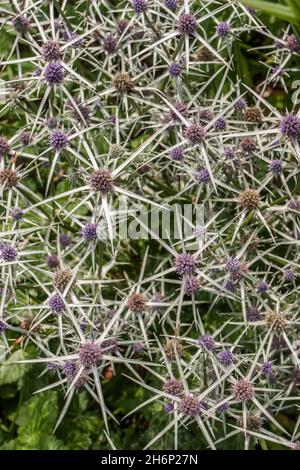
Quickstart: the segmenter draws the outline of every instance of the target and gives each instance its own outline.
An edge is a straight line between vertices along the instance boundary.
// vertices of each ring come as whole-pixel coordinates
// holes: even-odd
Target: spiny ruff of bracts
[[[249,188],[242,192],[239,197],[239,202],[241,206],[243,209],[252,210],[256,209],[259,207],[260,199],[259,193],[255,190]]]
[[[191,395],[187,395],[182,398],[179,404],[179,409],[182,414],[186,416],[196,416],[200,414],[201,412],[201,404],[197,396],[190,394]]]
[[[139,293],[134,293],[128,298],[127,305],[129,309],[130,310],[135,313],[143,313],[146,309],[146,301],[143,295]]]
[[[180,277],[187,276],[195,274],[198,263],[196,259],[191,255],[184,253],[180,254],[178,254],[175,259],[175,268],[176,272]]]
[[[265,316],[265,323],[267,327],[272,329],[275,332],[280,334],[283,331],[286,324],[286,317],[284,313],[268,312],[267,312]]]
[[[102,352],[99,345],[93,342],[84,342],[86,343],[82,343],[79,347],[79,352],[78,350],[80,362],[84,367],[90,367],[95,366],[98,364],[102,357]]]
[[[110,170],[105,168],[99,168],[93,172],[90,178],[90,185],[92,190],[96,192],[99,192],[106,193],[112,190],[113,188],[114,182],[113,177]]]
[[[16,171],[13,170],[9,168],[5,168],[1,170],[0,171],[0,184],[2,187],[4,186],[9,189],[17,186],[19,179],[18,175],[17,175]]]
[[[184,388],[182,381],[174,379],[170,379],[166,381],[163,387],[163,390],[170,395],[176,396],[180,396],[183,392]]]
[[[252,385],[248,380],[240,379],[231,386],[231,391],[233,394],[236,401],[247,401],[254,397],[254,389]]]

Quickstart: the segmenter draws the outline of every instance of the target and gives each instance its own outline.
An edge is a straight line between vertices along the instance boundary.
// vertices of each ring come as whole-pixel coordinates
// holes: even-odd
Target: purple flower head
[[[294,34],[290,34],[292,35],[287,36],[286,41],[285,43],[287,48],[292,52],[299,52],[300,49],[298,41],[295,35]]]
[[[25,146],[27,146],[32,140],[31,133],[29,132],[24,131],[20,134],[19,139],[20,137],[20,143]]]
[[[63,312],[65,307],[63,299],[61,298],[59,294],[54,294],[53,297],[52,295],[48,301],[48,305],[52,312],[59,314]]]
[[[216,27],[216,32],[219,37],[224,37],[228,35],[230,31],[230,27],[229,23],[225,22],[220,22]]]
[[[146,308],[146,301],[143,295],[139,293],[133,293],[133,295],[132,293],[128,299],[127,304],[127,305],[130,311],[137,313],[141,313],[145,312]]]
[[[226,269],[231,273],[235,273],[239,272],[241,268],[241,264],[239,260],[238,259],[234,257],[230,257],[227,261],[225,267],[226,265]]]
[[[209,109],[200,109],[199,112],[199,118],[201,122],[206,123],[214,118],[214,112]]]
[[[295,278],[295,274],[292,270],[292,269],[288,268],[290,269],[285,269],[283,275],[284,280],[288,282],[293,282]]]
[[[14,221],[20,221],[23,217],[23,210],[17,207],[10,209],[10,214]]]
[[[268,283],[264,281],[260,281],[262,282],[259,282],[258,286],[258,290],[260,293],[264,293],[268,291],[269,287]]]
[[[90,186],[93,191],[97,192],[106,193],[110,192],[113,188],[114,182],[113,177],[110,170],[106,168],[99,168],[93,172],[90,178]]]
[[[224,131],[226,129],[227,125],[226,119],[225,118],[221,116],[221,117],[217,119],[214,125],[214,129],[217,131]]]
[[[206,335],[200,336],[199,343],[203,350],[213,351],[211,350],[213,350],[215,346],[215,342],[212,336]]]
[[[54,117],[49,117],[46,122],[47,127],[52,130],[56,128],[57,126],[57,119]]]
[[[281,118],[280,125],[280,130],[282,134],[283,135],[292,138],[296,138],[299,136],[300,132],[300,118],[292,114],[289,114]]]
[[[174,410],[174,406],[170,401],[168,404],[167,402],[164,406],[164,409],[165,413],[170,413]]]
[[[9,152],[10,148],[10,147],[6,139],[5,138],[0,136],[0,158],[2,158],[5,154]]]
[[[61,234],[59,238],[60,243],[63,248],[65,248],[69,246],[70,246],[71,242],[71,238],[69,234]]]
[[[90,242],[95,241],[97,238],[97,228],[96,224],[90,223],[88,223],[82,228],[81,233],[82,236],[85,241]]]
[[[21,15],[14,18],[13,17],[12,24],[13,26],[18,33],[25,33],[28,29],[30,25],[29,21],[27,17],[23,15]]]
[[[232,353],[228,350],[224,350],[226,351],[221,351],[218,356],[220,363],[225,366],[230,366],[233,362],[233,357]]]
[[[185,294],[190,295],[194,295],[198,293],[200,289],[200,283],[199,279],[195,276],[190,276],[186,278],[185,282],[185,286],[184,288]]]
[[[119,33],[123,34],[122,33],[124,32],[128,25],[128,21],[124,20],[120,20],[117,25]]]
[[[7,325],[1,320],[0,321],[0,334],[2,334],[7,329]]]
[[[111,355],[118,352],[118,342],[116,338],[105,339],[101,344],[101,348],[103,353],[105,354],[109,354]]]
[[[273,369],[272,363],[270,362],[264,362],[261,367],[261,374],[264,375],[270,375],[272,373]]]
[[[278,174],[282,172],[282,164],[281,160],[276,159],[271,161],[269,167],[271,172],[275,174]]]
[[[64,71],[62,67],[59,63],[53,62],[54,63],[50,62],[47,66],[45,70],[45,79],[50,86],[58,85],[62,83],[64,78]]]
[[[181,65],[177,63],[173,63],[169,65],[168,69],[169,75],[173,77],[177,77],[181,75],[182,69]]]
[[[229,280],[224,284],[224,288],[230,292],[233,293],[236,291],[236,284],[230,280]]]
[[[132,0],[131,4],[133,9],[134,9],[135,13],[140,14],[146,11],[147,11],[148,7],[148,2],[145,0]]]
[[[134,343],[132,346],[132,348],[133,352],[137,353],[141,351],[143,349],[143,345],[140,343]]]
[[[197,396],[190,394],[191,395],[187,395],[182,398],[179,404],[179,409],[182,414],[186,416],[195,416],[200,414],[201,412],[201,405],[199,400]]]
[[[175,10],[177,7],[178,0],[164,0],[164,5],[168,8],[172,10]]]
[[[197,25],[197,21],[194,15],[188,14],[184,14],[179,17],[179,18],[177,22],[177,28],[180,33],[191,35],[196,31]]]
[[[231,390],[233,394],[236,401],[247,401],[251,399],[254,395],[254,389],[252,385],[248,380],[240,379],[231,386]]]
[[[189,113],[187,106],[187,105],[181,102],[176,102],[174,107],[178,112],[178,113],[184,117],[188,117]],[[179,116],[174,112],[176,111],[171,110],[170,113],[171,118],[175,121],[180,121],[180,120]]]
[[[256,138],[246,137],[241,140],[241,147],[244,153],[250,153],[254,152],[257,146]]]
[[[182,277],[186,275],[191,275],[195,273],[197,266],[198,262],[197,261],[192,255],[184,253],[180,254],[178,254],[175,259],[175,269],[177,274]]]
[[[196,173],[195,177],[198,182],[203,183],[208,183],[210,180],[210,176],[208,171],[206,168],[202,167],[197,170]]]
[[[183,148],[181,147],[177,147],[170,150],[170,157],[175,161],[179,161],[183,159]]]
[[[66,134],[64,132],[60,131],[53,131],[50,137],[50,144],[55,151],[58,152],[67,147],[68,143],[68,138]]]
[[[16,260],[18,254],[17,251],[14,246],[6,244],[0,247],[0,255],[4,262],[12,262]]]
[[[255,306],[250,306],[246,309],[246,313],[247,321],[250,322],[254,322],[261,321],[262,318],[260,313],[257,307]]]
[[[48,257],[47,255],[46,262],[47,266],[51,269],[55,268],[59,266],[59,259],[57,255],[49,255]]]
[[[50,371],[57,371],[59,368],[58,364],[50,362],[48,363],[47,364],[47,369]]]
[[[217,410],[219,414],[221,414],[226,413],[229,409],[229,403],[227,402],[225,403],[224,403],[218,406]]]
[[[77,371],[77,367],[75,363],[69,362],[68,362],[63,365],[63,372],[66,377],[71,378],[75,377]]]
[[[235,156],[234,150],[230,147],[226,147],[225,149],[224,147],[224,155],[227,159],[232,160]]]
[[[116,52],[117,48],[117,39],[111,34],[109,34],[104,38],[103,43],[103,47],[105,51],[109,54],[113,54]]]
[[[175,396],[179,396],[183,393],[184,389],[182,381],[174,379],[170,379],[166,381],[163,387],[164,391],[170,395]]]
[[[46,42],[42,45],[42,56],[46,62],[58,61],[60,58],[60,49],[59,44],[55,41],[51,40]]]
[[[247,101],[243,98],[239,98],[234,104],[234,108],[239,111],[240,111],[246,108],[247,104]]]
[[[98,344],[96,344],[92,342],[85,342],[87,343],[82,343],[79,348],[79,357],[80,361],[83,366],[88,367],[95,366],[101,360],[102,354],[101,350]]]
[[[184,136],[189,142],[191,145],[195,145],[203,142],[203,141],[205,137],[205,129],[200,124],[194,123],[185,129]]]

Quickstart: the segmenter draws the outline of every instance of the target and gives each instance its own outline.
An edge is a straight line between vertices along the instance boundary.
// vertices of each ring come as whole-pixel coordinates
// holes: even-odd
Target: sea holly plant
[[[299,285],[300,196],[299,192],[300,118],[297,85],[300,67],[299,8],[292,0],[280,5],[262,1],[138,0],[115,2],[2,1],[0,5],[1,62],[0,157],[0,395],[10,402],[1,416],[0,448],[61,448],[228,449],[300,449],[299,388],[300,384]],[[47,429],[27,427],[22,415],[42,405]],[[268,21],[268,12],[281,20]],[[38,432],[47,434],[43,445]],[[49,419],[47,402],[54,413]],[[81,422],[89,423],[83,431]]]

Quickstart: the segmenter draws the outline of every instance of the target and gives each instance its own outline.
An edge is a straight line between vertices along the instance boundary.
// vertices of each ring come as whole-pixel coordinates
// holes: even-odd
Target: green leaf
[[[299,0],[287,0],[287,2],[289,5],[291,9],[294,13],[298,19],[299,21],[300,19],[300,5]]]
[[[279,3],[270,2],[262,0],[240,0],[245,6],[252,7],[256,9],[261,10],[271,15],[291,23],[298,24],[300,17],[296,15],[294,10],[291,9],[291,7],[278,4]],[[295,3],[299,0],[293,0]]]
[[[14,362],[25,359],[25,355],[22,350],[18,350],[11,355],[4,364],[0,366],[0,385],[4,385],[13,383],[18,382],[22,379],[23,375],[28,371],[28,365],[24,364],[11,364]]]

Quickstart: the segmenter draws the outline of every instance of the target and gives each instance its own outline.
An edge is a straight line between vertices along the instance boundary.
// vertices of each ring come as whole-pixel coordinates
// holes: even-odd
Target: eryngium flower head
[[[61,234],[59,238],[60,243],[63,248],[65,248],[69,246],[70,246],[71,242],[71,238],[69,234]]]
[[[179,404],[179,408],[180,412],[184,414],[186,416],[195,416],[200,414],[201,410],[201,405],[199,400],[197,396],[190,394],[191,395],[187,395],[182,398]]]
[[[46,259],[46,263],[49,268],[52,269],[57,267],[58,265],[59,267],[59,259],[57,255],[48,255]]]
[[[187,105],[181,102],[177,101],[174,106],[178,113],[184,117],[188,117],[189,113],[187,106]],[[171,110],[170,113],[171,118],[176,121],[178,121],[180,120],[179,116],[174,112],[176,111]]]
[[[46,122],[47,127],[52,130],[56,128],[57,126],[57,119],[54,117],[49,117]]]
[[[23,217],[23,210],[18,207],[15,207],[10,210],[10,214],[14,221],[20,221]]]
[[[213,351],[211,350],[213,350],[215,346],[215,342],[212,336],[206,335],[200,336],[199,343],[203,350]]]
[[[235,400],[240,401],[246,401],[251,399],[254,395],[254,389],[252,385],[249,381],[244,379],[240,379],[231,386],[231,390],[234,396]]]
[[[48,301],[48,305],[52,312],[59,314],[63,312],[65,307],[63,299],[61,298],[59,294],[54,294],[53,297],[52,295]]]
[[[4,156],[10,149],[10,147],[7,141],[4,137],[0,136],[0,158]]]
[[[194,55],[195,59],[199,61],[204,62],[212,61],[214,58],[214,57],[212,53],[207,47],[203,46],[200,46],[196,51]]]
[[[132,91],[134,88],[134,83],[130,75],[126,73],[119,73],[114,76],[112,83],[114,87],[117,91],[121,93],[128,92]]]
[[[113,355],[111,354],[117,353],[118,349],[118,342],[116,338],[111,338],[104,340],[101,344],[101,348],[103,353]]]
[[[252,415],[248,414],[246,418],[246,429],[247,429],[254,432],[258,432],[260,429],[262,422],[261,418],[255,415]],[[242,416],[238,421],[238,423],[239,427],[244,428],[244,421]]]
[[[171,403],[166,403],[164,406],[164,411],[167,413],[171,413],[174,409],[174,405]]]
[[[180,396],[182,393],[184,389],[182,381],[174,379],[170,379],[166,381],[163,387],[164,391],[169,394],[175,396]]]
[[[281,119],[280,124],[280,130],[282,134],[283,135],[292,138],[296,138],[299,136],[300,132],[300,119],[299,117],[292,114],[288,114]]]
[[[132,6],[132,7],[137,14],[140,14],[148,10],[148,4],[147,0],[132,0],[131,4]]]
[[[20,142],[22,145],[27,146],[32,140],[31,133],[29,132],[24,131],[19,135]]]
[[[91,223],[87,223],[83,228],[81,232],[82,236],[84,240],[89,242],[93,241],[97,239],[97,228],[96,224]]]
[[[264,293],[268,291],[269,287],[268,283],[264,281],[260,281],[258,285],[258,289],[260,293]]]
[[[272,373],[273,367],[272,363],[270,362],[264,362],[261,367],[261,374],[264,375],[270,375]]]
[[[198,264],[196,260],[192,255],[184,253],[180,254],[178,254],[175,259],[175,269],[177,274],[182,277],[186,275],[191,275],[195,273]]]
[[[179,17],[179,18],[177,22],[177,27],[178,31],[182,33],[191,35],[192,34],[196,31],[197,26],[197,22],[195,16],[190,14],[184,14]]]
[[[289,35],[288,35],[285,42],[286,43],[286,47],[292,52],[299,52],[300,49],[298,41],[295,35],[293,34]]]
[[[285,281],[289,282],[293,282],[295,278],[295,274],[292,269],[285,269],[283,273],[283,277]]]
[[[261,110],[257,107],[253,106],[255,107],[247,107],[244,113],[244,121],[253,123],[260,124],[262,123],[263,117]]]
[[[285,313],[268,312],[265,316],[265,322],[266,326],[270,328],[277,333],[281,333],[283,330],[286,323]]]
[[[1,320],[0,321],[0,334],[1,334],[7,329],[7,325]]]
[[[246,310],[246,317],[248,322],[256,322],[261,320],[262,318],[260,313],[257,307],[255,306],[249,306]]]
[[[90,178],[90,186],[93,191],[98,192],[106,193],[112,190],[113,188],[114,182],[113,177],[109,169],[105,168],[99,168],[93,172]]]
[[[208,170],[205,168],[199,168],[196,172],[196,173],[195,177],[198,182],[203,183],[208,183],[210,180],[210,176]]]
[[[243,209],[252,210],[256,209],[259,207],[260,199],[259,193],[255,190],[251,189],[246,189],[240,194],[239,199],[239,203]]]
[[[183,151],[182,147],[177,147],[170,150],[170,157],[175,161],[179,161],[183,159]]]
[[[175,338],[171,338],[173,339],[168,339],[164,346],[164,350],[167,358],[170,360],[175,360],[176,356],[181,357],[182,351],[182,345],[179,339]]]
[[[226,265],[226,269],[231,273],[234,273],[239,272],[241,268],[241,264],[239,260],[238,259],[234,257],[230,257],[227,261],[225,267]]]
[[[63,372],[66,377],[71,378],[75,377],[77,371],[77,367],[75,363],[69,362],[68,362],[64,364],[62,370],[63,368]]]
[[[233,159],[235,155],[234,151],[231,147],[227,147],[225,148],[224,149],[224,155],[227,159],[231,160]]]
[[[87,343],[82,343],[79,347],[79,357],[80,361],[83,366],[88,367],[95,366],[101,360],[102,354],[101,350],[98,344],[96,344],[92,342],[85,342]]]
[[[57,85],[62,83],[64,78],[64,71],[61,65],[58,63],[53,62],[48,64],[45,70],[44,76],[47,83],[51,86]]]
[[[225,366],[229,366],[232,364],[233,360],[233,356],[231,352],[232,351],[226,350],[225,351],[221,351],[218,356],[220,363]]]
[[[49,40],[42,45],[42,55],[45,61],[50,62],[54,61],[58,61],[60,58],[60,49],[59,45],[56,41],[50,40]]]
[[[257,146],[257,143],[255,138],[246,137],[242,139],[241,140],[241,147],[243,151],[243,152],[248,153],[254,152]]]
[[[220,22],[216,27],[216,32],[219,37],[224,37],[228,35],[230,31],[230,27],[229,23],[225,22]]]
[[[3,245],[2,245],[0,249],[0,255],[4,262],[12,262],[16,260],[18,254],[16,249],[14,246],[7,244]]]
[[[269,168],[272,173],[277,174],[281,173],[283,168],[282,165],[282,161],[278,159],[275,159],[270,162]]]
[[[247,101],[243,98],[239,98],[234,104],[234,108],[239,111],[243,110],[247,105]]]
[[[23,15],[21,15],[16,17],[12,19],[12,24],[16,31],[20,33],[23,33],[27,31],[30,25],[29,21],[27,17]]]
[[[216,121],[214,125],[214,129],[217,131],[224,131],[226,129],[227,125],[227,123],[225,118],[221,116]]]
[[[5,168],[1,170],[0,171],[0,184],[1,186],[5,186],[7,188],[12,188],[16,186],[17,186],[18,180],[19,179],[16,172],[13,170],[9,168]]]
[[[138,313],[143,313],[146,309],[146,301],[143,295],[139,293],[134,293],[128,298],[127,305],[129,309],[133,312]]]
[[[104,38],[103,43],[103,47],[106,52],[110,54],[114,54],[116,52],[117,48],[117,40],[112,34],[109,34]]]
[[[58,152],[67,147],[68,143],[68,138],[66,134],[64,132],[60,131],[53,131],[50,137],[50,144],[54,150]]]
[[[221,414],[226,413],[229,409],[229,403],[227,402],[224,403],[218,406],[217,410],[219,414]]]
[[[200,289],[200,279],[195,276],[191,276],[186,278],[184,288],[185,294],[190,295],[194,295],[198,293]]]
[[[66,270],[58,271],[54,274],[53,282],[54,286],[58,288],[59,290],[63,291],[68,284],[72,276],[72,274],[71,270],[67,269]]]
[[[177,7],[177,1],[179,0],[164,0],[164,5],[168,8],[172,10],[175,10]]]
[[[120,158],[124,156],[124,151],[123,147],[119,144],[112,144],[111,147],[111,154],[112,158]]]
[[[185,129],[184,136],[189,142],[190,144],[195,145],[200,143],[203,142],[205,135],[205,129],[200,124],[194,123],[189,126],[189,127]]]
[[[181,75],[182,69],[180,64],[176,63],[173,63],[169,65],[168,69],[170,76],[175,77],[177,77]]]

